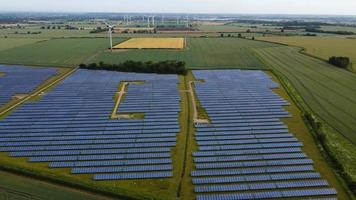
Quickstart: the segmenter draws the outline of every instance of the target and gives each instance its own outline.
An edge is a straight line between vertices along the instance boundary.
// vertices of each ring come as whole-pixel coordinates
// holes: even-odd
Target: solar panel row
[[[57,69],[53,68],[34,67],[16,66],[10,66],[0,65],[0,73],[4,73],[4,75],[0,77],[0,106],[5,104],[12,99],[11,98],[17,94],[26,94],[30,93],[37,87],[51,77],[57,73]]]
[[[193,153],[195,168],[191,174],[198,200],[226,200],[249,199],[267,199],[295,197],[309,197],[331,195],[336,195],[335,189],[330,189],[327,181],[323,180],[313,167],[313,162],[301,151],[302,144],[289,131],[280,118],[291,117],[282,107],[290,104],[275,93],[270,89],[278,88],[278,84],[274,82],[263,71],[217,70],[208,71],[193,71],[195,78],[205,82],[195,83],[195,91],[200,104],[206,111],[210,120],[210,124],[195,124],[196,131],[195,138],[198,145],[198,151]]]
[[[163,178],[172,176],[171,148],[176,145],[176,136],[180,131],[178,116],[180,109],[180,95],[178,89],[178,75],[139,74],[103,71],[93,71],[80,69],[67,78],[51,91],[35,102],[27,102],[0,122],[0,151],[10,152],[10,156],[21,157],[29,157],[29,162],[49,162],[49,167],[58,168],[72,168],[72,173],[77,174],[81,173],[94,174],[94,180],[101,180],[151,178]],[[124,100],[120,104],[117,112],[143,113],[145,118],[141,119],[110,120],[109,117],[115,104],[114,99],[115,94],[121,81],[136,81],[143,80],[142,84],[129,84]]]

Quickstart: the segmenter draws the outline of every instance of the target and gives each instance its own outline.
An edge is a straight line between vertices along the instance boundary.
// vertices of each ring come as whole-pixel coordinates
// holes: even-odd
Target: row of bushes
[[[307,32],[322,33],[334,34],[343,35],[355,35],[355,33],[354,32],[346,31],[327,31],[319,29],[313,28],[306,28],[305,31]]]
[[[350,64],[350,58],[346,57],[339,57],[334,56],[330,57],[328,62],[333,65],[338,67],[346,69]]]
[[[185,62],[179,61],[162,61],[158,62],[146,61],[148,62],[134,61],[130,60],[119,64],[107,64],[103,62],[98,63],[100,64],[95,63],[87,64],[80,64],[79,67],[83,69],[96,70],[107,70],[111,71],[132,72],[147,73],[170,74],[186,74],[187,72],[186,68],[185,67]]]

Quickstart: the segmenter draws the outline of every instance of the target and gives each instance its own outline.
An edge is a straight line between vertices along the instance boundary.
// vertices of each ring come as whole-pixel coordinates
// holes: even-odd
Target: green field
[[[71,38],[69,39],[54,39],[43,42],[31,44],[26,45],[1,51],[0,52],[0,63],[11,64],[37,65],[60,66],[67,66],[76,65],[86,61],[86,59],[100,51],[104,51],[109,47],[107,38],[87,38],[75,39]]]
[[[272,48],[268,48],[260,49],[256,52],[269,64],[271,68],[280,72],[288,78],[296,88],[303,98],[315,112],[337,130],[338,130],[346,137],[356,143],[356,134],[354,134],[356,130],[356,94],[355,90],[356,82],[356,74],[351,73],[341,69],[332,66],[320,60],[304,55],[298,53],[298,48],[288,47],[276,47]]]
[[[223,24],[218,24],[220,23],[215,24],[211,24],[201,23],[203,24],[199,24],[197,27],[200,31],[204,31],[211,32],[209,31],[216,32],[245,32],[248,30],[250,30],[252,32],[264,32],[268,30],[269,31],[277,31],[275,30],[279,27],[273,26],[265,26],[261,24],[243,24],[239,23]]]
[[[355,66],[356,60],[356,39],[350,39],[338,37],[301,37],[258,37],[259,40],[261,40],[281,43],[289,45],[298,46],[304,48],[306,53],[328,60],[332,56],[345,56],[350,57]]]
[[[321,28],[319,29],[326,31],[347,31],[356,33],[356,27],[340,26],[321,26]]]
[[[23,200],[31,199],[38,200],[42,199],[61,200],[65,199],[70,200],[83,200],[110,199],[101,196],[88,193],[56,185],[37,180],[30,178],[12,174],[10,173],[0,171],[0,199],[7,199],[12,200],[25,199]]]
[[[17,47],[30,44],[36,43],[42,41],[43,41],[43,39],[39,39],[25,38],[15,38],[17,39],[11,38],[0,38],[0,51]]]
[[[186,61],[188,68],[200,69],[223,68],[236,68],[236,67],[248,69],[259,69],[263,68],[263,65],[256,57],[253,50],[259,48],[270,47],[277,46],[273,44],[235,38],[188,38],[188,45],[185,50],[180,51],[174,50],[170,51],[164,50],[120,50],[113,53],[107,52],[102,52],[87,62],[98,62],[103,61],[107,63],[118,63],[127,60],[148,61],[177,60]]]

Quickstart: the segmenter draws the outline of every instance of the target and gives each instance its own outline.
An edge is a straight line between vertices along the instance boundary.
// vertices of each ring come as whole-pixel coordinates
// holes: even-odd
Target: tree
[[[220,37],[224,37],[224,35],[225,34],[221,33]]]
[[[342,68],[347,68],[350,64],[350,58],[346,57],[339,57],[333,56],[329,58],[329,63],[335,66]]]

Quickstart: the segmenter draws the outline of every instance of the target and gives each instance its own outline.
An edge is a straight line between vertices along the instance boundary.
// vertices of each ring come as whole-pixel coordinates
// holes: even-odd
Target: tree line
[[[306,32],[321,33],[335,34],[340,35],[355,35],[355,33],[354,32],[346,31],[327,31],[319,29],[313,28],[306,28],[305,30]]]
[[[185,65],[185,62],[181,61],[175,61],[171,60],[155,62],[149,61],[145,62],[139,61],[134,61],[130,60],[122,63],[116,64],[108,64],[103,62],[86,64],[81,64],[78,66],[82,69],[97,70],[120,71],[121,72],[128,72],[147,73],[170,74],[186,74],[187,72]]]
[[[329,58],[329,63],[335,66],[346,69],[351,63],[350,60],[350,58],[346,57],[339,57],[333,56]]]

